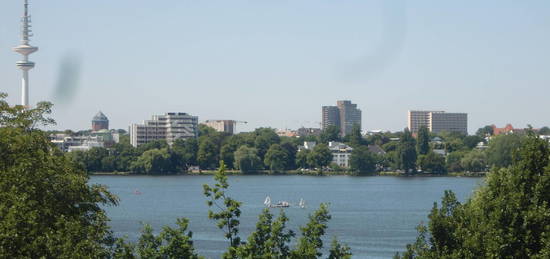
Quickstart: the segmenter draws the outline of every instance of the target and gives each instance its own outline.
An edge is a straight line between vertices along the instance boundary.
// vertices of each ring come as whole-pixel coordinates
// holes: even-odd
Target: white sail
[[[299,203],[299,207],[301,208],[305,208],[305,201],[301,198]]]
[[[267,196],[264,202],[264,205],[269,206],[271,205],[271,200],[269,196]]]

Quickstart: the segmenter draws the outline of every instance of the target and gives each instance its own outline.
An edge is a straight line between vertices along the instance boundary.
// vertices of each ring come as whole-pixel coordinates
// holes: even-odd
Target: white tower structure
[[[35,63],[28,60],[28,56],[38,50],[38,47],[31,46],[29,43],[32,35],[31,24],[31,17],[28,12],[28,0],[24,0],[24,13],[21,20],[22,24],[21,31],[22,37],[21,41],[21,45],[13,48],[14,51],[21,54],[23,56],[23,60],[16,62],[16,66],[21,69],[23,73],[22,80],[22,89],[21,104],[26,107],[29,107],[29,88],[28,71],[34,67]]]

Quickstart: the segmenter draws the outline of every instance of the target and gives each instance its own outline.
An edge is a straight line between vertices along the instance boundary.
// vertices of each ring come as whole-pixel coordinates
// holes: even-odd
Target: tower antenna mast
[[[23,59],[20,61],[16,62],[16,66],[23,71],[22,80],[22,86],[21,105],[29,108],[29,84],[28,71],[34,67],[35,63],[28,60],[28,56],[38,50],[38,47],[30,46],[30,37],[33,36],[31,28],[31,16],[29,15],[28,8],[29,7],[28,0],[24,0],[24,13],[21,19],[22,26],[21,27],[21,44],[18,46],[13,48],[14,51],[22,55]]]

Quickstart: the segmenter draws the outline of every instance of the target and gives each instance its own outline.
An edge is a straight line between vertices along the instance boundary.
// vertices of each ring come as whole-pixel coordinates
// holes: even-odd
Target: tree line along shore
[[[122,135],[119,142],[108,148],[93,148],[88,151],[74,151],[65,154],[89,173],[104,174],[151,174],[155,175],[176,174],[207,174],[215,171],[222,160],[229,172],[245,174],[343,175],[442,175],[479,176],[493,168],[508,167],[513,161],[513,152],[519,148],[527,133],[493,135],[490,125],[479,129],[475,135],[443,132],[439,134],[432,134],[423,126],[414,137],[407,129],[401,132],[389,132],[363,136],[358,127],[354,127],[351,133],[344,137],[340,137],[338,127],[329,127],[321,132],[320,136],[293,137],[278,136],[272,128],[259,128],[254,131],[232,135],[217,131],[204,125],[199,125],[199,138],[179,139],[170,145],[160,140],[134,147],[130,144],[128,135]],[[332,162],[333,156],[328,146],[329,142],[342,142],[352,148],[348,167],[342,167]],[[301,148],[305,141],[318,143],[311,149]],[[376,146],[380,152],[371,152],[371,146]],[[550,131],[545,127],[540,132]]]

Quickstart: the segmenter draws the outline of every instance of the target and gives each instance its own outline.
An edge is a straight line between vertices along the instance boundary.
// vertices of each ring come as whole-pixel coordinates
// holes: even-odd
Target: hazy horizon
[[[260,127],[286,128],[317,127],[321,119],[321,105],[336,105],[336,100],[349,99],[363,111],[363,129],[401,130],[407,125],[407,110],[439,110],[468,113],[470,134],[483,125],[494,124],[501,128],[508,122],[519,128],[530,124],[534,127],[550,126],[548,104],[550,74],[546,71],[550,64],[550,38],[547,33],[550,23],[550,1],[463,1],[459,2],[358,0],[333,2],[305,1],[162,1],[74,1],[60,0],[42,1],[30,0],[34,36],[30,42],[41,49],[29,58],[37,64],[30,74],[30,102],[51,101],[55,104],[53,116],[57,122],[56,129],[88,129],[93,116],[100,110],[110,119],[110,127],[126,129],[130,123],[140,123],[153,115],[168,112],[185,112],[199,117],[200,122],[211,119],[231,119],[249,122],[237,125],[240,132]],[[4,1],[0,6],[0,92],[7,92],[9,104],[20,104],[20,72],[14,65],[21,57],[10,49],[20,43],[19,27],[23,1]]]

